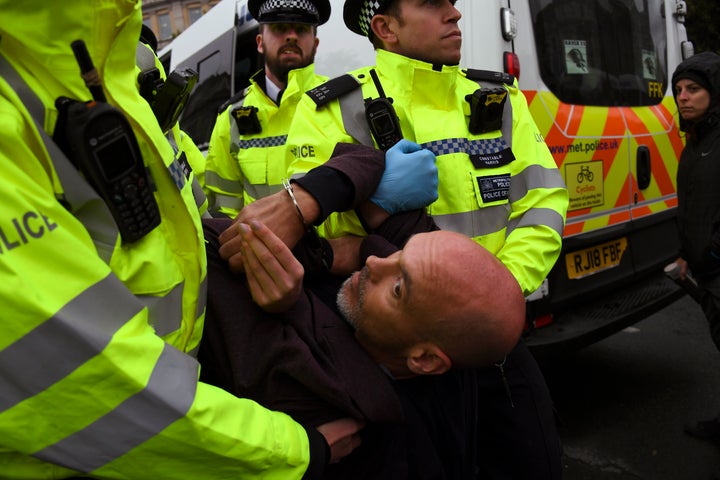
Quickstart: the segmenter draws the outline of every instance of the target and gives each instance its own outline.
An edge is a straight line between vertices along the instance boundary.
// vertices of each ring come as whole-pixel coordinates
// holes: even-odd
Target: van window
[[[249,85],[249,78],[258,68],[258,54],[255,38],[256,30],[236,37],[234,51],[218,47],[209,51],[205,49],[198,52],[198,59],[190,63],[190,67],[196,70],[198,74],[198,81],[184,108],[180,123],[181,128],[191,137],[201,150],[206,150],[220,108],[226,101]],[[234,62],[227,58],[234,52]],[[231,64],[234,71],[228,71]],[[234,32],[227,33],[234,36]],[[210,43],[209,48],[214,47]]]
[[[661,0],[530,0],[531,11],[541,77],[549,89],[563,102],[581,105],[614,106],[637,106],[659,104],[663,99],[666,82],[666,37],[664,20],[661,14]]]

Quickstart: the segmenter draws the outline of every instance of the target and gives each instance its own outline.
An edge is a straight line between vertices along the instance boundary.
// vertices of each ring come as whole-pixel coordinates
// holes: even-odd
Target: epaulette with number
[[[306,92],[316,104],[318,108],[343,95],[357,88],[361,85],[356,78],[349,74],[345,74],[332,79]]]
[[[482,81],[498,83],[503,83],[510,86],[514,85],[514,77],[508,73],[495,71],[472,69],[465,69],[464,71],[467,78],[476,81]]]
[[[242,90],[238,92],[225,102],[218,107],[218,114],[223,112],[231,105],[243,99],[249,92],[249,87],[247,87]]]

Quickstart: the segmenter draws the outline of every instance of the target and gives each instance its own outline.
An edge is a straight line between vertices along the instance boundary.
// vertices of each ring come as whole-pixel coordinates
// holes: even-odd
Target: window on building
[[[159,33],[159,40],[167,40],[171,38],[173,34],[172,29],[172,25],[170,16],[169,12],[160,12],[157,16],[158,27]]]
[[[192,5],[187,7],[187,15],[188,25],[190,25],[200,18],[202,15],[202,9],[200,5]]]

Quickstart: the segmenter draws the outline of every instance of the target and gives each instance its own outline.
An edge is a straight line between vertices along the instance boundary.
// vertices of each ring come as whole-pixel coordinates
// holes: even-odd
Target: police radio
[[[370,73],[377,90],[380,97],[375,99],[365,99],[365,115],[372,135],[381,150],[386,151],[403,138],[403,136],[398,117],[392,104],[392,99],[386,97],[376,73],[373,68]]]
[[[59,115],[54,134],[54,140],[105,202],[114,218],[124,243],[137,241],[160,224],[160,215],[149,177],[143,162],[142,156],[133,131],[128,121],[120,111],[107,103],[98,76],[84,42],[78,39],[71,45],[87,87],[92,94],[93,101],[82,102],[63,97],[56,100]]]

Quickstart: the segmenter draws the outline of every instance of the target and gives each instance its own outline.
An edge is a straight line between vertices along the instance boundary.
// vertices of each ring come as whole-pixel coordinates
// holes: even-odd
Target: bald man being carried
[[[374,234],[346,242],[342,255],[355,258],[362,267],[350,277],[305,273],[318,270],[306,261],[324,256],[315,253],[319,241],[309,232],[293,251],[307,263],[304,267],[281,238],[260,221],[248,219],[262,212],[266,199],[260,199],[236,226],[243,251],[244,277],[232,273],[218,251],[219,237],[229,224],[219,218],[206,223],[209,270],[207,326],[200,353],[204,381],[290,414],[303,425],[319,425],[330,419],[350,416],[367,422],[361,449],[338,464],[330,465],[325,478],[421,479],[428,478],[463,478],[474,469],[474,409],[477,404],[473,369],[500,361],[516,343],[524,326],[525,302],[516,279],[490,252],[463,235],[439,230],[422,209],[390,216],[364,203],[374,191],[385,164],[384,153],[359,145],[339,145],[332,161],[292,185],[291,191],[274,194],[285,198],[287,218],[277,221],[286,239],[304,235],[309,224],[318,223],[333,210],[354,208],[367,212],[366,222]],[[349,193],[344,200],[329,199],[321,194],[341,183]],[[358,155],[359,150],[366,154],[365,162],[343,162],[344,154]],[[412,379],[432,376],[429,387]],[[278,220],[277,200],[268,200]]]

